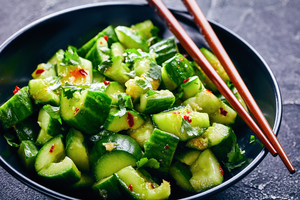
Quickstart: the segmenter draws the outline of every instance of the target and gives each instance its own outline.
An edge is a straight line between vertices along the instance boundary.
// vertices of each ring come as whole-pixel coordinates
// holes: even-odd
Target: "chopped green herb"
[[[152,89],[152,86],[149,80],[147,79],[139,79],[135,81],[136,86],[137,85],[144,90],[151,89]]]
[[[128,95],[124,97],[125,101],[125,107],[129,109],[133,109],[133,103],[130,95]]]
[[[233,144],[231,151],[227,154],[229,164],[230,163],[235,163],[243,159],[244,157],[241,150],[240,150],[238,145],[237,142],[234,146]]]
[[[13,147],[17,147],[18,149],[19,145],[20,144],[15,143],[14,140],[16,139],[15,136],[14,136],[9,133],[5,133],[4,136],[4,137],[9,145]]]
[[[148,74],[149,77],[154,79],[158,79],[161,80],[161,67],[155,63],[153,62],[150,63],[150,68]]]
[[[73,98],[73,96],[76,91],[80,92],[85,89],[74,86],[64,86],[62,87],[63,93],[63,95],[69,99]]]
[[[99,65],[98,66],[98,71],[99,71],[103,74],[108,68],[112,66],[113,63],[111,58],[108,58],[110,59],[105,60]]]
[[[255,142],[255,136],[253,135],[250,136],[250,140],[249,144],[252,144],[252,146]]]
[[[51,90],[56,90],[60,88],[61,86],[61,77],[57,76],[53,76],[55,77],[50,77],[46,79],[49,80],[49,85],[48,89]]]
[[[55,107],[48,104],[46,105],[44,105],[43,108],[50,116],[51,118],[56,119],[58,120],[61,125],[62,123],[62,122],[60,114],[60,107]]]
[[[183,133],[185,130],[186,132],[189,136],[195,135],[198,135],[197,131],[196,131],[186,119],[182,118],[182,121],[180,131]]]
[[[150,95],[159,94],[157,92],[153,90],[149,90],[147,93],[147,96],[152,96]]]
[[[71,46],[70,45],[63,55],[60,65],[66,65],[64,66],[73,65],[80,65],[81,63],[80,57],[79,57],[77,53],[77,49],[75,47]]]

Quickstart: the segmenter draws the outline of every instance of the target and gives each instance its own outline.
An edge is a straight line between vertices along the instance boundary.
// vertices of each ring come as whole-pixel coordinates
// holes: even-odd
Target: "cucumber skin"
[[[35,110],[31,99],[29,95],[29,90],[28,86],[26,86],[22,88],[12,97],[0,107],[0,124],[4,129],[8,129],[9,128],[33,114]]]
[[[176,149],[180,138],[172,134],[162,131],[158,129],[154,129],[154,130],[149,139],[145,144],[144,146],[145,152],[143,156],[149,158],[147,159],[154,158],[160,163],[160,168],[158,169],[159,173],[162,173],[162,177],[163,176],[167,175],[168,172]]]
[[[187,191],[193,192],[194,190],[192,186],[189,181],[192,177],[192,174],[190,170],[182,163],[178,161],[177,160],[170,168],[170,174],[175,180],[177,184],[178,185],[183,189]]]
[[[15,125],[15,129],[17,136],[19,140],[20,141],[27,140],[31,140],[31,141],[35,142],[38,135],[39,131],[40,128],[36,122],[36,118],[30,117],[27,118],[16,124]]]
[[[122,197],[122,193],[120,191],[120,187],[119,182],[116,176],[114,174],[109,177],[103,179],[95,183],[92,187],[93,190],[96,194],[97,195],[103,198],[103,199],[110,200],[118,199]]]
[[[178,53],[179,53],[174,37],[169,37],[171,38],[164,39],[161,41],[157,43],[156,43],[149,47],[150,52],[154,52],[159,56],[156,58],[157,64],[161,65],[162,63],[176,55]]]
[[[98,133],[100,130],[100,126],[103,125],[109,113],[110,108],[112,100],[108,96],[108,95],[103,92],[97,92],[88,90],[87,93],[85,100],[82,106],[76,115],[69,119],[64,119],[65,122],[71,126],[87,134],[93,135],[94,134]],[[62,97],[61,103],[65,97],[63,97],[64,93],[62,91]],[[93,111],[93,113],[89,112]],[[88,109],[91,108],[93,109]],[[62,116],[63,118],[63,113]],[[96,118],[94,117],[97,116]]]
[[[18,154],[21,159],[23,162],[27,170],[32,170],[34,169],[34,165],[36,157],[38,153],[38,149],[35,145],[33,141],[29,140],[23,140],[20,145],[20,146],[18,150]]]

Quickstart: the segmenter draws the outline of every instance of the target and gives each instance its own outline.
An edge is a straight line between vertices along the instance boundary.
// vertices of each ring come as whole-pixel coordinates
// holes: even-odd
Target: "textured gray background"
[[[281,91],[283,103],[283,119],[278,138],[290,158],[296,169],[300,169],[300,158],[299,154],[300,148],[299,114],[300,108],[300,91],[298,86],[300,82],[299,76],[300,72],[300,0],[197,0],[207,18],[218,22],[232,30],[243,38],[257,50],[269,65],[273,72],[279,84]],[[242,180],[230,188],[210,198],[211,200],[230,199],[300,199],[300,177],[298,171],[293,175],[289,174],[279,157],[274,158],[270,155],[267,155],[260,165]],[[42,17],[67,8],[90,3],[103,2],[99,0],[16,0],[0,0],[0,44],[21,28]],[[26,186],[13,177],[0,166],[0,199],[51,199]],[[180,0],[164,0],[167,6],[177,9],[186,10]],[[141,0],[134,0],[133,2],[146,2]]]

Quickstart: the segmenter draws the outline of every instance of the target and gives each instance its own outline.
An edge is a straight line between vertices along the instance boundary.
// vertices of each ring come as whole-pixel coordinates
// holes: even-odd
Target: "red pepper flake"
[[[12,92],[15,94],[21,89],[17,86],[16,86],[14,91]]]
[[[53,152],[55,145],[56,144],[52,144],[52,145],[49,151],[51,154]]]
[[[105,35],[102,37],[107,41],[108,41],[108,37],[109,36]]]
[[[37,74],[41,74],[46,70],[42,69],[37,69],[35,73],[35,74],[39,75]]]
[[[163,154],[166,152],[162,151]]]
[[[183,83],[185,83],[189,81],[191,79],[188,78],[184,80],[183,79]]]
[[[185,60],[183,58],[179,58],[179,59],[181,62]]]
[[[128,188],[132,193],[133,189],[133,186],[130,184],[129,184]]]
[[[101,41],[98,43],[101,45],[104,43]]]
[[[222,175],[224,175],[224,172],[221,166],[219,168]]]
[[[177,111],[177,114],[180,114],[180,111]]]
[[[213,92],[207,89],[206,90],[207,92],[211,93]]]
[[[169,145],[167,143],[164,147],[164,149],[168,149],[169,147]]]
[[[228,112],[221,107],[220,108],[220,114],[224,116],[226,116]]]
[[[177,114],[177,112],[172,112],[172,114]]]
[[[190,116],[184,115],[184,119],[188,121],[190,124],[192,122],[192,118],[191,120]]]
[[[74,115],[76,115],[79,110],[79,108],[75,108]]]
[[[155,189],[154,185],[151,183],[150,184],[151,188],[154,189]]]
[[[128,112],[127,113],[127,120],[129,127],[133,127],[134,125],[134,119],[132,114]]]
[[[188,109],[187,108],[187,113],[190,114],[192,112]]]
[[[87,76],[89,74],[83,69],[79,69],[79,73],[83,75],[83,76]]]
[[[110,84],[110,81],[105,81],[103,82],[106,86]]]

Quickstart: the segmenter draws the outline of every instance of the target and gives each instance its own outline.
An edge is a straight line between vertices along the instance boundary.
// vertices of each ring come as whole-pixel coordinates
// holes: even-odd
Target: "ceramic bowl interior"
[[[172,35],[163,23],[147,5],[121,3],[123,4],[96,4],[83,6],[69,9],[43,18],[27,26],[8,39],[5,43],[0,46],[0,105],[10,98],[16,85],[20,87],[27,85],[31,78],[31,74],[39,63],[45,62],[59,49],[66,49],[69,44],[78,48],[107,26],[130,25],[147,19],[151,19],[155,25],[159,27],[161,36],[165,38]],[[216,23],[211,22],[212,26],[229,55],[235,64],[250,91],[273,128],[274,132],[278,134],[282,112],[281,97],[277,83],[269,67],[255,50],[246,42],[238,36],[227,29]],[[267,152],[262,148],[260,144],[253,145],[249,145],[250,135],[254,135],[247,126],[243,125],[234,130],[238,138],[239,146],[246,151],[246,156],[248,160],[247,164],[227,174],[223,183],[216,187],[201,193],[188,193],[177,189],[173,183],[171,199],[185,198],[190,199],[202,198],[216,193],[230,186],[240,180],[255,168],[265,156]],[[0,163],[11,174],[25,184],[51,197],[68,199],[88,197],[87,194],[83,194],[67,191],[69,190],[56,188],[46,183],[39,179],[35,172],[26,171],[19,159],[15,149],[8,146],[4,138],[0,136]],[[195,42],[200,47],[208,47],[204,39],[192,21],[190,16],[184,12],[176,11],[172,11],[176,17]]]

